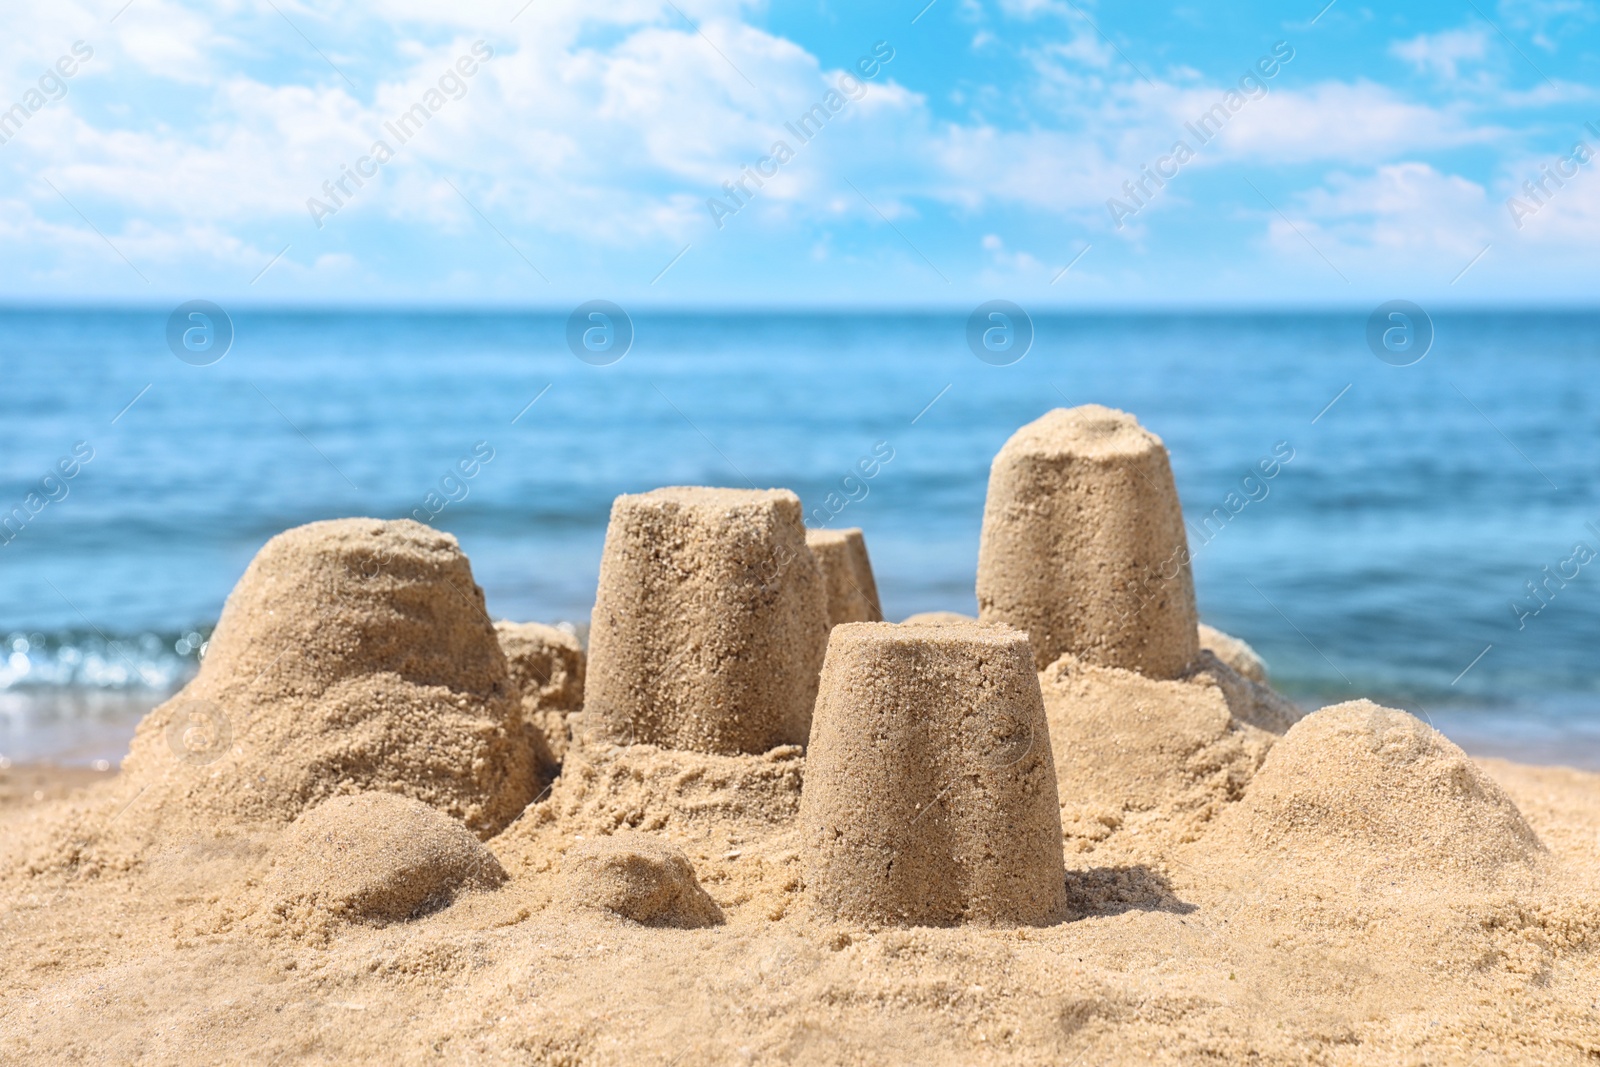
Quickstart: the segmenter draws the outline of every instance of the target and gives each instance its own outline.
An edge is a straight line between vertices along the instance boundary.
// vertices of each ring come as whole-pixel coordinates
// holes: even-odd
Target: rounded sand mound
[[[602,910],[640,924],[659,927],[695,928],[721,924],[723,918],[720,909],[703,889],[687,856],[679,848],[648,835],[628,831],[580,843],[566,854],[562,868],[562,895],[567,907]]]
[[[541,737],[522,726],[517,693],[469,565],[454,538],[409,520],[350,519],[314,523],[278,534],[262,548],[230,595],[196,679],[141,722],[123,771],[128,779],[148,787],[163,816],[183,815],[203,824],[230,817],[283,825],[328,796],[368,790],[402,793],[449,813],[480,834],[491,834],[516,817],[541,787],[539,764],[549,758]]]
[[[1268,683],[1266,664],[1247,642],[1202,623],[1198,626],[1199,648],[1210,652],[1242,676],[1263,685]]]
[[[495,888],[507,877],[493,854],[458,822],[418,801],[382,792],[336,797],[308,811],[286,830],[274,851],[273,864],[265,880],[265,894],[274,913],[292,921],[315,917],[380,925],[412,919],[448,905],[461,890]]]
[[[585,652],[577,637],[555,627],[540,624],[500,621],[495,624],[495,632],[507,661],[511,680],[519,692],[524,720],[540,730],[555,761],[563,759],[571,741],[568,716],[582,710],[585,678]]]
[[[971,623],[977,621],[976,617],[949,611],[930,611],[911,615],[902,621],[901,625],[945,625]]]
[[[1304,718],[1273,748],[1242,800],[1217,829],[1218,843],[1225,852],[1230,843],[1244,854],[1270,849],[1322,865],[1382,866],[1401,873],[1491,876],[1506,866],[1529,864],[1544,849],[1512,801],[1464,752],[1437,731],[1406,712],[1359,700],[1323,709]]]

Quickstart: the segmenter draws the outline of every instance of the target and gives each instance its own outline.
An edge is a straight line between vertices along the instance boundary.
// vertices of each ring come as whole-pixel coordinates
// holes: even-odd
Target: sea
[[[888,618],[939,609],[973,613],[975,569],[990,460],[1013,431],[1051,408],[1095,402],[1131,411],[1166,442],[1187,517],[1201,617],[1258,649],[1277,687],[1308,708],[1363,696],[1415,712],[1474,753],[1600,770],[1600,318],[1594,310],[1412,310],[1404,321],[1368,309],[1264,313],[970,314],[966,311],[725,311],[614,307],[585,311],[202,308],[0,308],[0,763],[116,764],[140,716],[193,675],[229,591],[264,541],[289,526],[340,516],[415,517],[459,538],[495,617],[583,624],[592,605],[610,503],[615,495],[680,484],[792,488],[813,525],[863,528]],[[1391,346],[1391,323],[1417,332]]]

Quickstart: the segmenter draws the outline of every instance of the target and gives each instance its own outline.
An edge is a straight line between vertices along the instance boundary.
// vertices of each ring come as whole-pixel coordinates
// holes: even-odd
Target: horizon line
[[[759,317],[846,316],[948,317],[972,314],[967,304],[857,303],[668,304],[652,302],[623,307],[630,315]],[[1091,305],[1074,304],[1020,305],[1029,316],[1076,317],[1120,317],[1146,315],[1154,317],[1323,316],[1366,315],[1373,310],[1366,303],[1205,305],[1174,302]],[[574,310],[566,304],[460,303],[418,304],[414,302],[351,301],[347,302],[263,302],[233,303],[231,311],[255,314],[359,314],[409,316],[566,316]],[[165,302],[63,301],[13,302],[0,297],[0,314],[78,313],[167,314],[173,309]],[[1566,315],[1600,314],[1600,299],[1587,303],[1567,301],[1478,304],[1454,301],[1423,308],[1431,314],[1496,315],[1532,312]]]

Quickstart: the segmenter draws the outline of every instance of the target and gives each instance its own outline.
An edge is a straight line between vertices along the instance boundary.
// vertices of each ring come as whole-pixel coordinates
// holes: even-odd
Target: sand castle
[[[1592,1062],[1600,919],[1600,776],[1494,762],[1492,773],[1407,714],[1361,701],[1301,716],[1265,685],[1265,668],[1243,643],[1198,625],[1165,451],[1127,415],[1094,408],[1052,413],[1018,433],[994,462],[978,593],[987,622],[939,612],[902,624],[832,621],[864,607],[830,602],[831,548],[809,549],[793,494],[680,488],[618,499],[607,536],[589,667],[569,634],[533,625],[492,625],[455,539],[414,523],[347,520],[289,530],[264,546],[230,598],[198,677],[141,725],[122,775],[85,796],[0,812],[0,1006],[8,1055],[19,1062],[246,1061],[815,1062]],[[546,793],[547,735],[564,752]]]
[[[858,527],[838,530],[815,529],[806,531],[806,540],[822,572],[827,596],[827,613],[830,627],[847,622],[883,621],[883,617],[875,581],[862,532]]]
[[[993,461],[984,516],[977,582],[980,618],[1012,625],[1029,633],[1040,670],[1068,651],[1094,664],[1132,669],[1157,678],[1177,677],[1190,667],[1198,650],[1196,609],[1184,523],[1167,453],[1160,439],[1142,428],[1130,414],[1096,405],[1052,411],[1015,432]]]
[[[349,519],[314,523],[281,533],[262,547],[229,597],[198,674],[181,692],[141,722],[123,769],[125,778],[150,784],[174,809],[196,817],[287,823],[321,799],[352,790],[399,792],[453,815],[478,833],[491,834],[516,817],[545,784],[540,768],[553,762],[538,732],[524,728],[503,655],[468,562],[454,538],[409,520]],[[214,708],[233,744],[197,762],[169,729],[176,717],[191,718],[195,705]]]
[[[759,753],[779,745],[805,743],[828,631],[826,595],[820,570],[806,544],[800,501],[792,492],[679,487],[616,498],[608,527],[592,624],[584,716],[619,741],[715,753]]]
[[[832,630],[807,757],[807,775],[800,813],[809,890],[817,907],[826,914],[855,921],[913,925],[1049,923],[1066,909],[1060,823],[1050,741],[1031,650],[1025,634],[1003,626],[974,623],[932,626],[856,622]]]

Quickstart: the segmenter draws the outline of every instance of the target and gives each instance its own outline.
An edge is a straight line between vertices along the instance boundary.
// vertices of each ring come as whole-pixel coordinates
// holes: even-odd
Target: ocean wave
[[[108,635],[99,631],[71,631],[52,633],[12,631],[0,641],[0,692],[49,690],[146,691],[174,691],[194,675],[209,641],[210,627],[177,631]]]

